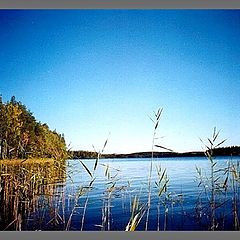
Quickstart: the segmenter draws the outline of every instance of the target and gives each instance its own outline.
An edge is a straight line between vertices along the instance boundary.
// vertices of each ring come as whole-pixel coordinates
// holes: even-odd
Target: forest
[[[67,149],[64,137],[64,135],[51,130],[46,123],[42,124],[42,123],[36,120],[32,113],[28,110],[26,106],[19,101],[16,101],[15,96],[11,97],[10,101],[4,103],[0,95],[0,159],[16,159],[39,158],[47,158],[62,159],[67,157],[68,155]]]
[[[185,152],[181,153],[177,152],[140,152],[125,154],[101,154],[101,158],[151,158],[153,153],[153,158],[163,158],[184,157],[201,157],[205,156],[205,155],[204,151],[194,151],[192,152]],[[213,156],[239,156],[240,154],[240,146],[231,146],[227,147],[221,147],[213,149],[212,152]],[[79,150],[80,151],[70,151],[71,155],[73,159],[93,159],[97,158],[98,154],[95,152]]]

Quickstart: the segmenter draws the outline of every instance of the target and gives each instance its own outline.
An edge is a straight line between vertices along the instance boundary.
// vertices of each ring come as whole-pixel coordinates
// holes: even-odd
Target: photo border
[[[76,8],[85,9],[167,9],[216,9],[240,9],[240,0],[0,0],[0,8],[5,9],[42,9],[72,9]]]
[[[35,231],[9,232],[0,232],[0,239],[6,240],[6,239],[35,240],[51,239],[64,240],[90,240],[94,239],[99,240],[106,240],[110,239],[119,240],[132,240],[136,239],[141,240],[141,239],[156,240],[189,240],[187,239],[196,240],[206,240],[210,239],[211,240],[215,239],[220,240],[224,240],[228,239],[235,240],[239,239],[239,232],[227,231],[221,231],[216,232],[206,231],[167,231],[163,232],[151,231],[138,231],[134,232],[116,231],[103,232],[93,231],[82,231],[84,232],[76,231]]]
[[[3,9],[240,9],[240,0],[158,0],[0,0],[0,8]],[[121,239],[131,240],[138,239],[155,239],[166,240],[164,239],[175,240],[181,239],[185,240],[192,239],[196,240],[211,239],[225,240],[228,239],[239,239],[240,233],[231,231],[212,232],[202,231],[170,231],[164,232],[150,231],[146,232],[142,231],[132,232],[117,231],[103,232],[93,232],[89,231],[81,232],[65,231],[61,232],[39,231],[34,232],[30,231],[26,232],[7,232],[0,232],[0,239],[6,240],[7,239],[14,239],[25,240],[32,239],[36,240],[39,239],[43,240],[48,239],[55,239],[59,240],[64,239],[70,240],[75,239],[81,239],[85,240],[94,239],[116,239],[114,240]]]

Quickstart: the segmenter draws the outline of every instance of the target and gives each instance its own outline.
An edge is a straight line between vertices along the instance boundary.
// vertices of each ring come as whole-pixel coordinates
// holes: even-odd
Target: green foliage
[[[34,157],[47,158],[53,158],[58,159],[67,157],[67,151],[65,141],[63,135],[59,134],[55,131],[51,131],[47,125],[48,124],[42,124],[36,120],[32,113],[20,102],[16,101],[15,97],[12,97],[11,100],[5,103],[1,99],[0,104],[0,159],[4,159],[6,158],[10,159],[17,158],[30,158]]]

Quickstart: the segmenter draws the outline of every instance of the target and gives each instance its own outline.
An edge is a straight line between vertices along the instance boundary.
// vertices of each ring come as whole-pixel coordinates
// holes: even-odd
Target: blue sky
[[[164,108],[159,128],[157,144],[163,145],[177,151],[201,150],[202,145],[198,138],[205,139],[211,135],[214,127],[221,129],[221,139],[227,138],[226,145],[239,145],[240,127],[240,96],[240,11],[236,10],[16,10],[0,10],[0,91],[5,102],[13,95],[30,109],[39,121],[47,123],[51,128],[65,134],[66,139],[73,149],[92,150],[92,145],[100,149],[110,133],[106,152],[130,152],[151,150],[151,142],[153,125],[149,117],[160,107]]]

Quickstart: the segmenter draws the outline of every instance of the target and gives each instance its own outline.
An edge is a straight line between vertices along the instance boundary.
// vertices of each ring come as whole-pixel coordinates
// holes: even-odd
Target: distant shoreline
[[[167,158],[198,157],[204,157],[206,156],[204,151],[195,151],[179,153],[177,152],[160,152],[154,151],[156,152],[153,152],[153,157],[156,158]],[[152,151],[147,151],[149,152],[139,152],[123,154],[101,154],[99,158],[104,159],[112,159],[119,158],[117,159],[134,158],[151,158],[152,156]],[[236,156],[240,156],[240,146],[231,146],[233,147],[229,147],[219,148],[213,149],[213,156],[229,156],[227,157]],[[71,151],[70,150],[68,159],[94,159],[98,158],[98,154],[96,152],[86,151],[81,150],[79,151]],[[24,163],[22,164],[31,163],[41,163],[45,162],[56,161],[52,158],[30,158],[28,159],[8,159],[0,160],[0,164],[9,162],[10,163]]]
[[[178,157],[201,157],[205,156],[205,152],[203,151],[195,151],[179,153],[177,152],[155,152],[157,151],[153,152],[153,157],[156,158],[164,158],[173,157],[171,158]],[[152,152],[134,152],[136,153],[122,154],[103,154],[102,153],[101,158],[150,158],[152,157]],[[240,156],[240,146],[233,146],[229,147],[226,147],[213,149],[213,156]],[[71,151],[72,158],[75,159],[93,159],[98,157],[96,152],[84,151]]]

